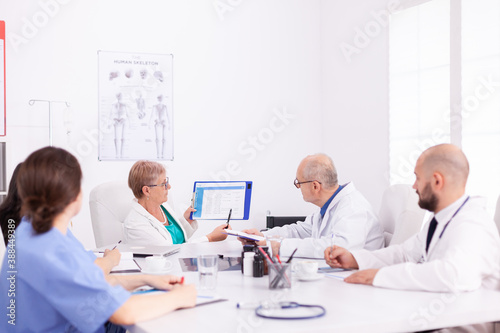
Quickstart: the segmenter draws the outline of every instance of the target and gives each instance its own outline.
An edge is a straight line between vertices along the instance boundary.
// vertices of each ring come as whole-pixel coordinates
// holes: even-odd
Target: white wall
[[[353,181],[358,189],[364,194],[378,212],[382,193],[389,184],[388,172],[389,168],[388,78],[388,12],[397,1],[385,0],[359,0],[353,1],[323,0],[321,4],[321,35],[322,104],[324,131],[324,151],[333,158],[339,173],[339,182]]]
[[[91,189],[102,182],[118,179],[126,180],[132,162],[99,162],[97,156],[97,50],[174,54],[175,161],[166,163],[176,201],[188,204],[193,181],[207,179],[225,170],[227,163],[234,160],[240,165],[232,179],[254,180],[251,221],[234,222],[233,227],[240,229],[248,226],[263,227],[267,209],[274,214],[307,214],[315,208],[303,202],[299,192],[292,186],[297,164],[304,155],[323,150],[321,104],[321,50],[320,1],[298,0],[264,0],[242,1],[220,18],[211,1],[199,0],[145,0],[141,1],[121,0],[76,0],[70,1],[43,0],[39,1],[4,1],[0,3],[1,19],[6,21],[9,37],[24,38],[19,45],[7,41],[7,139],[10,144],[8,167],[9,172],[32,151],[48,144],[47,105],[28,106],[28,100],[34,98],[69,101],[75,114],[74,128],[68,143],[61,125],[63,105],[53,105],[55,144],[73,150],[80,160],[84,174],[83,189],[86,203]],[[239,151],[237,147],[267,129],[276,109],[285,110],[295,117],[256,151],[256,157]],[[73,221],[75,235],[88,247],[94,246],[88,205],[84,205],[82,211]],[[42,26],[28,37],[27,26],[38,19]],[[41,4],[52,3],[48,10],[52,15],[45,23]],[[206,222],[200,233],[211,229],[217,222]]]
[[[353,44],[357,28],[363,29],[373,18],[370,13],[374,9],[385,9],[386,0],[339,1],[335,0],[254,0],[250,1],[160,0],[71,0],[42,0],[32,1],[0,2],[0,12],[7,25],[7,83],[8,168],[9,172],[33,150],[48,144],[47,105],[28,106],[28,100],[34,98],[70,101],[75,117],[72,133],[67,138],[62,123],[63,105],[53,105],[55,144],[72,150],[80,160],[84,173],[83,189],[86,201],[92,187],[109,180],[126,180],[132,162],[99,162],[97,156],[97,50],[174,54],[175,161],[166,163],[177,203],[188,204],[193,181],[221,177],[228,164],[238,163],[231,179],[254,180],[251,220],[233,222],[233,228],[264,227],[266,210],[277,215],[306,215],[315,207],[303,202],[300,193],[292,184],[299,161],[307,154],[324,151],[332,156],[338,168],[341,182],[353,180],[378,210],[382,190],[388,185],[387,38],[385,27],[348,63],[339,48],[343,42]],[[74,232],[87,248],[94,246],[89,210],[86,204],[74,221]],[[277,110],[294,115],[272,138],[264,136]],[[260,135],[267,142],[254,149],[255,155],[249,153],[250,141]],[[203,222],[199,235],[211,230],[218,222]],[[38,19],[42,26],[30,31],[27,27]],[[213,4],[225,4],[226,11],[216,10]],[[246,151],[237,148],[245,144]]]

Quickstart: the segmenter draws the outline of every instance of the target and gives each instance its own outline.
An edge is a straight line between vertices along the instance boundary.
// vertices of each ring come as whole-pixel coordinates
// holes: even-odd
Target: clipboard
[[[232,209],[231,220],[249,220],[251,198],[253,183],[250,181],[195,181],[193,189],[192,207],[197,210],[191,214],[191,219],[212,220],[227,220],[230,209]]]
[[[247,239],[254,241],[261,241],[266,240],[266,238],[262,236],[249,234],[241,231],[231,230],[228,229],[222,232],[225,233],[225,234],[235,236],[242,238]]]

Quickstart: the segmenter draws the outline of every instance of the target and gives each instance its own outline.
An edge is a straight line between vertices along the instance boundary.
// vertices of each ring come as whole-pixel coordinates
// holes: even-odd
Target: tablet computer
[[[252,188],[252,181],[198,181],[194,183],[193,194],[193,208],[197,210],[191,214],[191,219],[222,220],[227,220],[230,210],[232,210],[231,217],[232,220],[248,220],[249,216]]]

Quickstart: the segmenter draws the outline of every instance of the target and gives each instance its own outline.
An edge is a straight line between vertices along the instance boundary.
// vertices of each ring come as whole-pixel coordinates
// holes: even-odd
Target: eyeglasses
[[[156,185],[147,185],[145,186],[152,187],[157,187],[162,186],[166,189],[168,189],[169,182],[169,178],[167,176],[166,178],[166,182]]]
[[[294,181],[294,185],[296,188],[300,188],[301,186],[301,184],[316,182],[318,182],[320,184],[322,183],[316,180],[313,180],[309,181],[299,182],[298,179],[295,179]]]

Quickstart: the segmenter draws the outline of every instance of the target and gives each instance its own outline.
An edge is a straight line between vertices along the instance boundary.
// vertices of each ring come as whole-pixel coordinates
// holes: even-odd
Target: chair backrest
[[[92,224],[96,247],[101,247],[112,244],[124,239],[123,230],[123,223],[131,209],[134,196],[131,190],[125,182],[107,182],[96,187],[90,192],[89,201]]]
[[[399,244],[420,231],[423,223],[426,212],[418,206],[418,196],[410,185],[400,184],[390,186],[384,193],[379,213],[379,219],[384,230],[385,244],[387,246],[393,244]]]
[[[500,195],[499,197],[496,204],[496,210],[494,218],[494,220],[497,226],[497,228],[499,231],[500,233]]]
[[[298,221],[304,221],[306,218],[306,216],[267,216],[266,219],[266,227],[270,229],[274,227],[281,226],[294,223]]]

